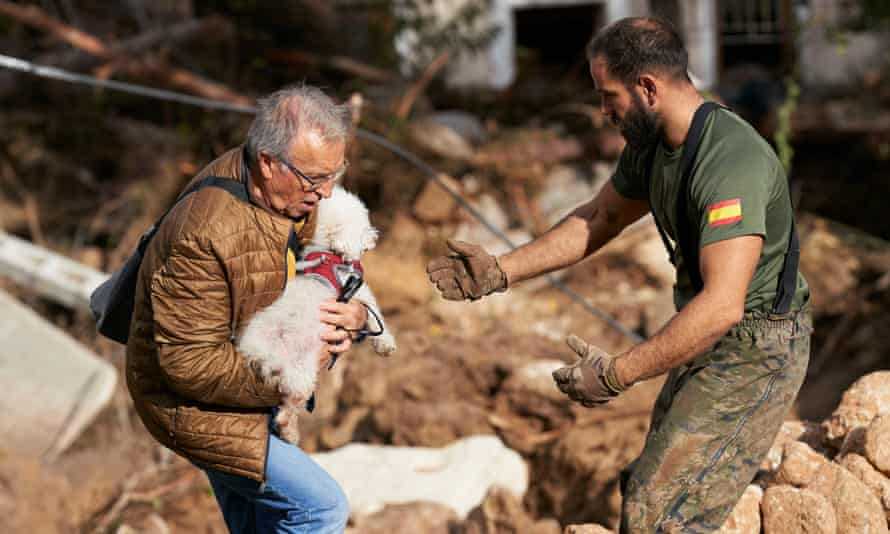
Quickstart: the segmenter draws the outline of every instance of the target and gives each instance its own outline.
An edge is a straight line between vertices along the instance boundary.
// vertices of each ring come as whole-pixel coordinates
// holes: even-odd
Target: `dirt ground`
[[[331,449],[352,441],[401,445],[441,446],[468,434],[496,434],[528,461],[532,480],[522,506],[534,518],[553,518],[564,524],[587,522],[614,523],[620,501],[615,482],[618,470],[639,452],[659,380],[642,384],[608,407],[589,410],[567,402],[552,390],[531,388],[510,379],[521,366],[542,358],[571,361],[561,339],[574,332],[615,353],[629,347],[629,341],[549,287],[533,286],[470,305],[441,301],[427,284],[423,269],[425,258],[442,245],[440,231],[420,224],[407,213],[398,213],[379,247],[365,259],[370,282],[399,341],[399,351],[388,360],[376,356],[365,346],[352,352],[322,386],[318,411],[303,420],[304,447],[310,451]],[[68,451],[52,464],[6,454],[0,458],[0,511],[10,532],[226,532],[206,479],[200,471],[154,444],[131,408],[122,373],[112,402]],[[882,353],[867,338],[888,323],[886,291],[874,282],[890,251],[884,242],[865,237],[809,215],[801,224],[805,241],[804,270],[814,289],[817,324],[813,350],[816,369],[800,395],[796,415],[815,420],[828,416],[847,385],[866,372],[886,365]],[[625,325],[642,332],[651,327],[653,310],[664,306],[670,291],[631,256],[609,251],[565,272],[564,282]],[[123,348],[95,337],[88,316],[70,313],[9,284],[4,286],[93,348],[122,370]],[[872,307],[864,310],[852,294],[865,295]],[[857,263],[839,265],[833,258],[855,256]]]

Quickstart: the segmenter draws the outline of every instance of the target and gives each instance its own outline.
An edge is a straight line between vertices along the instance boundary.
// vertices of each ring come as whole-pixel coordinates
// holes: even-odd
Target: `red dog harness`
[[[307,249],[300,255],[300,259],[297,263],[297,270],[303,275],[312,277],[332,287],[338,296],[342,291],[343,285],[351,275],[363,278],[363,269],[360,261],[347,262],[341,256],[329,251]]]

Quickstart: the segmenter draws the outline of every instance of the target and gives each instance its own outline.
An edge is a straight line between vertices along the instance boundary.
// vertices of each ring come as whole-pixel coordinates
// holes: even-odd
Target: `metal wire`
[[[105,80],[52,67],[41,66],[28,61],[0,54],[0,67],[27,73],[40,77],[113,90],[210,109],[232,111],[240,113],[251,114],[256,112],[256,107],[238,105],[119,81]],[[516,245],[500,230],[483,217],[481,213],[448,185],[436,170],[417,156],[393,143],[382,136],[357,127],[356,136],[365,139],[386,149],[422,171],[427,179],[433,180],[449,194],[466,211],[496,237],[512,249],[516,249]],[[612,317],[596,307],[551,274],[546,274],[548,283],[585,309],[589,313],[605,322],[609,326],[636,343],[642,342],[644,338],[621,324]]]

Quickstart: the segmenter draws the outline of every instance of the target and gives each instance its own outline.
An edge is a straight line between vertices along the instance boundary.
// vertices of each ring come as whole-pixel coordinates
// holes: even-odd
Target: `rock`
[[[485,127],[477,117],[464,111],[458,110],[451,110],[434,113],[430,115],[429,119],[434,122],[449,128],[461,136],[473,145],[478,145],[486,141],[488,136]]]
[[[864,455],[864,444],[867,427],[856,427],[849,431],[843,439],[843,442],[835,458],[841,458],[849,454],[857,454]]]
[[[762,513],[762,524],[764,534],[796,534],[800,533],[817,534],[834,534],[838,532],[836,515],[827,497],[806,489],[800,489],[785,485],[779,485],[768,488],[764,493],[761,507]]]
[[[761,522],[760,507],[764,492],[758,485],[749,485],[736,505],[724,524],[717,532],[717,534],[760,534],[761,530]]]
[[[560,533],[559,523],[554,520],[535,521],[524,509],[520,500],[516,495],[502,488],[495,487],[490,490],[481,504],[470,512],[463,526],[463,534],[556,534]]]
[[[578,206],[592,199],[595,193],[594,187],[591,185],[590,178],[581,173],[577,168],[565,165],[558,165],[549,172],[542,185],[542,189],[532,200],[532,204],[537,206],[548,226],[553,226]]]
[[[888,530],[887,520],[882,506],[876,495],[861,481],[840,465],[830,462],[823,465],[819,470],[808,488],[828,498],[836,514],[838,534],[886,534]]]
[[[428,180],[413,204],[413,214],[421,221],[427,223],[442,223],[451,219],[454,215],[458,204],[455,198],[436,180]],[[447,175],[439,174],[439,179],[453,192],[460,194],[461,190],[460,183]]]
[[[829,462],[827,458],[816,452],[805,443],[797,441],[786,443],[781,464],[776,474],[776,481],[781,484],[786,484],[798,487],[805,487],[811,483],[820,469]]]
[[[505,231],[510,223],[509,216],[494,197],[489,194],[482,194],[470,202],[473,208],[487,221],[498,230]],[[478,243],[484,240],[491,240],[501,244],[501,248],[505,246],[482,224],[468,213],[461,212],[464,221],[458,229],[454,237],[456,239]],[[494,254],[506,251],[506,248],[499,251],[488,251]]]
[[[473,436],[458,441],[441,449],[380,446],[354,443],[332,452],[316,454],[312,456],[340,484],[347,496],[353,513],[357,515],[368,515],[383,509],[387,505],[422,501],[435,502],[449,507],[462,519],[481,501],[492,487],[500,486],[517,495],[524,495],[528,486],[528,471],[523,459],[494,436]]]
[[[3,435],[2,449],[51,461],[66,450],[111,400],[117,383],[118,371],[104,359],[28,307],[0,289],[0,385],[0,429]]]
[[[841,459],[841,465],[865,484],[879,499],[884,509],[886,517],[890,522],[890,480],[874,468],[865,457],[857,454],[850,454]]]
[[[426,116],[408,123],[407,132],[415,143],[434,154],[442,157],[465,161],[472,159],[475,151],[471,143],[453,128],[436,120],[434,116]]]
[[[839,405],[829,419],[823,423],[826,433],[826,437],[834,446],[840,446],[847,433],[857,427],[869,425],[876,416],[890,414],[890,371],[879,371],[864,376],[858,380],[845,392]]]
[[[356,518],[354,527],[346,529],[346,534],[389,534],[395,532],[413,532],[429,534],[451,534],[453,526],[458,522],[457,514],[450,507],[440,504],[428,502],[416,502],[402,504],[388,505],[378,512],[367,516],[360,516]]]
[[[761,464],[760,469],[769,472],[773,472],[778,469],[782,461],[785,450],[785,446],[789,443],[795,441],[801,441],[805,443],[815,450],[822,452],[820,449],[824,434],[820,425],[816,423],[794,420],[784,422],[772,446]]]
[[[886,475],[890,475],[890,415],[884,415],[876,418],[869,426],[865,432],[863,446],[866,457],[874,467]]]
[[[568,525],[562,534],[612,534],[612,531],[600,525],[594,524],[582,524],[578,525]]]

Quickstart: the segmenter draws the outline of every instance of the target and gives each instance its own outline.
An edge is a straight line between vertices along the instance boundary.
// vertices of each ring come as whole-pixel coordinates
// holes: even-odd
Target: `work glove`
[[[497,291],[504,291],[507,287],[507,277],[498,264],[496,257],[488,253],[480,246],[456,240],[448,240],[447,245],[451,252],[448,256],[436,258],[430,261],[426,268],[430,280],[439,290],[444,298],[450,300],[476,300]]]
[[[569,346],[581,359],[573,364],[557,369],[552,374],[558,388],[572,400],[580,403],[587,408],[605,404],[628,388],[619,381],[615,372],[615,362],[618,360],[596,346],[587,343],[575,335],[570,335],[566,341]]]

